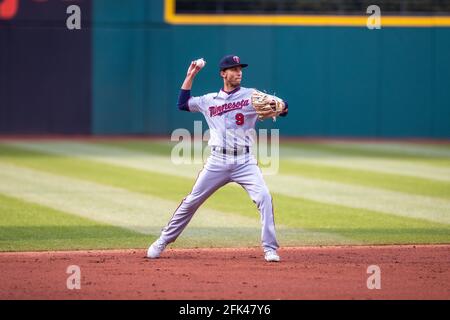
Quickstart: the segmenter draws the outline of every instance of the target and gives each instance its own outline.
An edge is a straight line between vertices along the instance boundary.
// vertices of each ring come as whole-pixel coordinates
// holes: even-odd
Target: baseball
[[[206,62],[203,58],[201,58],[196,60],[195,61],[196,65],[200,67],[201,68],[203,68],[205,66]]]

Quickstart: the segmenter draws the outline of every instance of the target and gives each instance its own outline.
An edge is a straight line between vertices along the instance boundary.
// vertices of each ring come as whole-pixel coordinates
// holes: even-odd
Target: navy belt
[[[235,156],[247,153],[251,152],[250,151],[250,147],[248,146],[243,147],[245,148],[237,149],[228,149],[220,147],[213,147],[212,150],[224,154],[233,155]]]

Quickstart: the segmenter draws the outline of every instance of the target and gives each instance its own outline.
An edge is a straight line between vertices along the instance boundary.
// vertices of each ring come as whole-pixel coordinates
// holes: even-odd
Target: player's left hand
[[[258,115],[258,119],[262,121],[263,119],[271,118],[275,120],[277,116],[279,116],[285,109],[285,105],[283,101],[276,99],[272,96],[257,90],[255,90],[251,97],[253,107],[254,107]]]

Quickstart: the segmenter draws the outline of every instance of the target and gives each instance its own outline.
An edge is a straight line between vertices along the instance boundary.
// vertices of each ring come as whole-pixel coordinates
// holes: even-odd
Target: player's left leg
[[[279,247],[276,236],[273,207],[272,198],[264,180],[260,168],[255,164],[241,164],[236,166],[231,175],[231,180],[243,186],[257,207],[261,215],[262,231],[261,238],[266,260],[269,261],[279,261],[279,257],[276,252]]]

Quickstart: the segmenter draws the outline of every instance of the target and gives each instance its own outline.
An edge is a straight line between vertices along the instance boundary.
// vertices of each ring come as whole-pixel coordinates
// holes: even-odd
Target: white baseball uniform
[[[256,160],[250,149],[255,141],[255,124],[257,120],[257,114],[251,103],[251,96],[254,89],[239,87],[228,93],[222,90],[217,93],[210,93],[202,96],[189,98],[187,105],[190,112],[202,112],[210,128],[210,137],[208,144],[211,148],[211,153],[199,175],[190,194],[185,197],[173,215],[167,226],[163,228],[160,239],[166,243],[174,242],[187,225],[196,211],[205,200],[218,189],[230,182],[235,182],[241,185],[248,193],[260,212],[262,227],[262,245],[265,251],[275,250],[279,247],[276,237],[272,199]]]

